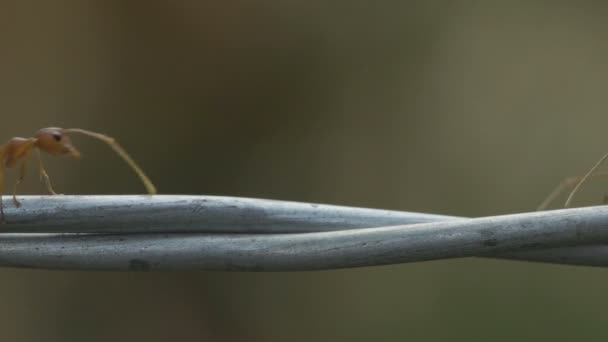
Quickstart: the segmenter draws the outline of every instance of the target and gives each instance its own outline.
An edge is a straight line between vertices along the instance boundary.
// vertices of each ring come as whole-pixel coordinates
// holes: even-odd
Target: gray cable
[[[191,196],[22,196],[23,207],[18,209],[7,207],[6,214],[8,223],[1,228],[6,232],[0,235],[0,266],[58,269],[107,270],[226,270],[271,271],[314,270],[377,265],[471,256],[482,256],[546,262],[600,266],[608,266],[608,248],[603,245],[608,237],[608,207],[594,207],[469,219],[437,215],[300,203],[227,197]]]

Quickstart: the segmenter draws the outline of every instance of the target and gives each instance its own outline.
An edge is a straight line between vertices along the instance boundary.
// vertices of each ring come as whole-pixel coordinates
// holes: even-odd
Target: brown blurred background
[[[80,127],[112,134],[134,155],[163,193],[245,196],[474,216],[531,211],[563,177],[583,173],[607,150],[608,9],[602,2],[314,1],[76,1],[0,0],[0,137],[30,136],[39,128],[49,126]],[[226,273],[220,272],[128,273],[62,272],[2,269],[0,287],[0,340],[5,341],[245,341],[493,340],[536,339],[558,341],[607,337],[605,308],[608,273],[602,269],[474,259],[465,259],[360,269],[298,273]],[[144,192],[138,180],[105,145],[83,138],[76,138],[84,157],[81,161],[45,158],[58,191],[73,194],[115,194]],[[597,203],[608,189],[608,181],[595,181],[579,199],[579,205]],[[29,173],[23,193],[45,193],[34,172]]]

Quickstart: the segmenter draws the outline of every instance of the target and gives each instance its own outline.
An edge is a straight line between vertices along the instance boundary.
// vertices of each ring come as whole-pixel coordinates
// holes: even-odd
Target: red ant
[[[74,133],[87,135],[107,143],[137,174],[142,181],[146,188],[148,193],[152,195],[157,193],[154,185],[134,161],[120,145],[111,137],[101,134],[77,128],[66,129],[50,127],[41,129],[31,138],[22,138],[16,137],[11,139],[5,144],[0,146],[0,223],[5,223],[2,196],[4,192],[4,169],[14,167],[21,161],[19,172],[19,176],[13,187],[13,201],[16,207],[20,207],[21,203],[17,200],[16,195],[18,186],[22,181],[24,177],[26,167],[31,155],[32,150],[37,149],[39,162],[39,168],[41,180],[44,179],[47,189],[52,195],[56,195],[42,161],[40,150],[44,151],[54,156],[70,156],[76,158],[80,158],[80,152],[73,146],[69,135]]]

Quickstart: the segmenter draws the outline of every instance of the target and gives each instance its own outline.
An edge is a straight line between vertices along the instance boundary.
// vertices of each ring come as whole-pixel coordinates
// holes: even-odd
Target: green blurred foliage
[[[61,0],[52,2],[0,0],[0,137],[29,136],[42,126],[82,127],[116,136],[153,178],[162,193],[201,194],[259,197],[473,216],[531,211],[563,177],[582,173],[606,151],[608,60],[606,6],[600,2],[329,1],[238,1],[234,2]],[[404,340],[453,341],[536,339],[562,341],[606,337],[603,303],[608,275],[604,269],[473,259],[464,259],[372,268],[306,273],[99,273],[1,269],[0,338],[9,341],[165,341],[169,339],[223,341],[335,341]],[[142,193],[138,180],[106,146],[80,137],[76,143],[85,155],[81,161],[45,158],[59,192],[74,194]],[[579,205],[597,203],[607,188],[605,181],[595,181],[579,199]],[[30,171],[23,192],[38,193],[45,191]]]

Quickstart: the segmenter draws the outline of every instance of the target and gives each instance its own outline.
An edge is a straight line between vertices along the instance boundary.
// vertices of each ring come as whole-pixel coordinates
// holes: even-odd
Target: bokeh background
[[[608,148],[608,36],[607,7],[603,2],[511,1],[236,1],[0,0],[0,137],[30,136],[39,128],[49,126],[80,127],[107,133],[122,142],[164,193],[245,196],[473,216],[532,211],[563,177],[584,173]],[[608,272],[603,269],[469,258],[465,259],[335,271],[294,273],[245,273],[199,272],[151,273],[76,272],[0,269],[0,340],[9,341],[353,341],[452,340],[457,341],[535,339],[561,341],[608,337],[606,314]],[[73,194],[142,193],[143,187],[129,169],[102,143],[79,137],[76,142],[85,156],[80,161],[45,158],[58,191]],[[597,204],[608,189],[608,181],[597,180],[580,197],[577,205]],[[45,193],[32,169],[23,188],[24,193]]]

